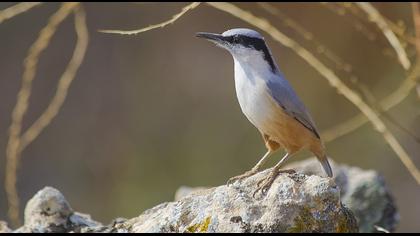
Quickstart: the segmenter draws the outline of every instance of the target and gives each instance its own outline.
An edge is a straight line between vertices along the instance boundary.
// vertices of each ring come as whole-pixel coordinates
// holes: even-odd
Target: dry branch
[[[404,69],[407,70],[410,68],[411,64],[404,49],[396,36],[387,23],[386,19],[382,16],[372,4],[365,2],[358,2],[360,3],[356,3],[369,17],[369,19],[377,25],[381,30],[397,54],[400,62]]]
[[[58,27],[78,5],[78,3],[63,3],[59,9],[51,16],[46,26],[41,30],[37,39],[31,46],[27,56],[24,61],[24,71],[22,79],[22,84],[17,97],[17,101],[12,113],[12,122],[9,129],[9,138],[6,149],[6,166],[5,187],[7,199],[9,207],[8,214],[12,224],[19,225],[19,199],[16,188],[17,176],[16,174],[22,150],[21,145],[21,139],[22,121],[29,104],[29,98],[31,93],[32,85],[37,70],[37,66],[40,55],[47,47],[52,37],[55,33]]]
[[[336,88],[339,93],[343,95],[357,107],[370,121],[374,126],[377,131],[381,133],[384,138],[403,163],[415,180],[420,186],[420,173],[406,152],[397,140],[387,128],[384,123],[372,108],[371,108],[363,101],[359,95],[344,84],[336,74],[322,63],[311,53],[291,39],[282,33],[266,20],[255,16],[249,12],[229,3],[206,3],[209,5],[217,9],[228,13],[266,32],[277,41],[283,45],[291,49],[322,75],[326,78],[332,87]]]
[[[322,55],[332,63],[334,63],[337,68],[344,71],[348,73],[352,73],[352,66],[331,50],[326,46],[320,42],[316,39],[313,33],[308,30],[300,24],[289,17],[280,10],[276,8],[270,3],[258,3],[258,6],[267,12],[279,18],[281,23],[288,27],[289,27],[302,36],[305,40],[310,41],[314,44],[316,48],[316,52]],[[351,75],[353,79],[357,76]]]
[[[418,77],[420,77],[420,60],[417,58],[417,63],[412,70],[405,81],[400,85],[400,87],[387,97],[380,102],[380,106],[382,107],[383,111],[387,111],[397,105],[401,102],[409,95],[411,90],[415,88],[417,83]],[[368,122],[367,118],[361,114],[360,114],[352,118],[333,127],[322,133],[322,135],[325,141],[328,142],[332,141],[353,131]],[[412,3],[413,17],[415,28],[416,35],[415,42],[416,47],[418,55],[420,55],[420,17],[419,6],[420,4],[416,3]]]
[[[43,4],[39,2],[27,2],[25,3],[19,3],[14,5],[10,7],[0,11],[0,24],[7,20],[12,18],[31,9],[36,6]]]
[[[75,28],[77,36],[77,42],[74,50],[73,55],[64,72],[60,78],[59,81],[56,92],[50,103],[45,111],[41,115],[26,132],[22,135],[21,140],[21,150],[25,149],[27,145],[28,145],[43,131],[45,127],[49,125],[56,115],[57,115],[65,100],[70,86],[84,58],[87,49],[88,41],[88,32],[86,24],[85,14],[84,9],[80,7],[75,10]]]
[[[356,30],[361,32],[364,35],[370,40],[374,40],[378,37],[375,32],[367,28],[364,24],[365,21],[372,22],[368,18],[365,12],[355,5],[351,3],[345,2],[343,3],[336,3],[335,5],[331,3],[321,3],[321,5],[330,10],[339,16],[347,16],[346,14],[348,11],[354,18],[346,17],[346,19],[350,21],[355,27]],[[402,42],[403,47],[405,43],[415,45],[415,37],[407,31],[405,27],[395,23],[382,15],[382,16],[388,25],[391,30],[397,35]],[[378,30],[382,33],[382,32],[379,28]]]
[[[413,2],[412,5],[413,19],[415,28],[416,40],[417,60],[418,63],[420,63],[420,4],[417,2]],[[416,88],[418,97],[420,98],[420,85],[418,82]]]
[[[387,111],[394,107],[403,101],[410,93],[412,89],[416,87],[416,82],[420,75],[420,64],[418,63],[412,67],[412,70],[406,79],[401,83],[400,87],[391,94],[378,103],[383,111]],[[347,120],[339,124],[334,127],[329,129],[321,134],[325,142],[330,142],[355,130],[370,121],[364,116],[366,115],[360,114],[354,117]]]
[[[417,2],[413,2],[412,5],[413,19],[415,28],[416,38],[416,47],[418,58],[420,58],[420,4]]]
[[[162,22],[158,24],[151,25],[147,27],[135,30],[98,30],[99,32],[106,33],[116,34],[127,35],[133,35],[137,34],[151,30],[159,28],[162,28],[168,25],[173,23],[190,10],[191,10],[197,7],[200,3],[198,2],[194,2],[182,8],[182,11],[176,14],[170,19],[166,21]]]

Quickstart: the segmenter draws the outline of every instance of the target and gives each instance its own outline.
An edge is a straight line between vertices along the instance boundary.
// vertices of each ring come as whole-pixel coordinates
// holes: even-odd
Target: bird
[[[228,51],[232,55],[234,62],[234,77],[236,94],[241,110],[252,125],[256,127],[260,133],[265,144],[267,151],[253,168],[243,174],[230,178],[227,183],[228,185],[260,172],[263,165],[272,154],[281,149],[285,150],[286,154],[274,167],[268,175],[258,182],[254,195],[260,191],[265,195],[278,175],[284,172],[293,174],[294,170],[281,170],[284,163],[291,157],[301,150],[307,149],[315,155],[328,177],[333,177],[332,169],[329,163],[324,144],[317,129],[314,121],[309,112],[279,68],[273,57],[271,52],[267,45],[263,36],[255,30],[244,28],[235,28],[226,31],[221,34],[202,32],[195,33],[197,37],[205,39]]]

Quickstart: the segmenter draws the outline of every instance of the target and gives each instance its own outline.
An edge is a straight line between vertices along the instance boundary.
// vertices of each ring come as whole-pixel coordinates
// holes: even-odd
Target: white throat
[[[239,55],[233,54],[234,64],[235,76],[235,80],[242,79],[248,79],[252,81],[256,79],[268,80],[273,77],[275,72],[272,71],[270,66],[268,62],[264,59],[261,52],[253,51],[250,53]]]
[[[269,64],[264,59],[261,55],[252,55],[252,54],[245,57],[236,55],[233,55],[234,59],[234,70],[236,95],[242,111],[251,123],[260,130],[272,111],[271,102],[268,100],[266,82],[275,78],[277,77],[272,71]]]

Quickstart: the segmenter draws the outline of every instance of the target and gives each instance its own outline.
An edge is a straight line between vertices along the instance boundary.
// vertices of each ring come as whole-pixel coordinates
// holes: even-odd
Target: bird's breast
[[[261,131],[264,131],[263,127],[266,122],[272,115],[274,109],[273,104],[269,99],[269,95],[265,85],[265,81],[260,77],[248,74],[241,70],[235,70],[235,85],[237,97],[239,103],[242,111],[249,121]]]

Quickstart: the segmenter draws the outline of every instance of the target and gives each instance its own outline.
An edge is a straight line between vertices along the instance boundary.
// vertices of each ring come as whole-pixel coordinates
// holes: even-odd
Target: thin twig
[[[348,21],[354,28],[356,30],[359,32],[369,40],[372,41],[376,40],[377,36],[377,33],[367,28],[359,15],[355,14],[354,10],[358,10],[358,8],[351,8],[352,5],[348,3],[344,3],[342,4],[336,3],[320,2],[321,6],[322,6],[331,11],[339,16],[345,17],[344,18],[344,20]],[[357,16],[353,18],[347,17],[347,16],[348,9],[352,15]]]
[[[79,3],[63,3],[59,9],[51,16],[46,26],[41,30],[37,39],[30,48],[27,56],[24,61],[24,70],[21,87],[17,97],[17,101],[12,113],[12,122],[9,129],[9,138],[6,149],[6,165],[5,188],[9,207],[8,214],[11,221],[15,226],[20,225],[19,214],[19,199],[16,187],[17,178],[16,174],[22,149],[20,136],[22,127],[22,121],[27,109],[32,86],[32,82],[35,77],[38,62],[40,54],[45,50],[58,27],[67,17],[78,4]]]
[[[381,30],[397,54],[400,62],[404,69],[407,70],[410,68],[411,64],[404,49],[396,36],[387,23],[385,19],[373,5],[369,3],[365,2],[358,2],[357,5],[368,15],[370,20],[376,24]]]
[[[397,24],[390,20],[386,18],[385,19],[386,21],[389,26],[393,32],[394,32],[401,37],[399,38],[410,44],[415,44],[416,38],[411,35],[410,34],[405,32],[404,28],[401,27],[397,25]]]
[[[375,100],[370,93],[362,84],[356,83],[357,86],[362,90],[364,95],[368,98],[375,107],[380,115],[382,115],[389,121],[408,134],[419,143],[419,138],[409,130],[399,124],[399,123],[386,113],[386,111],[395,106],[401,102],[409,95],[411,90],[415,87],[416,81],[420,74],[419,65],[416,65],[416,67],[410,74],[406,80],[401,85],[396,91],[386,98],[379,104],[375,104]],[[328,142],[353,131],[369,121],[363,114],[361,114],[347,121],[342,123],[335,127],[327,131],[322,133],[321,135],[326,142]],[[392,22],[384,17],[383,17],[387,22],[393,31],[399,31],[395,33],[400,35],[408,42],[413,44],[412,36],[405,35],[404,31],[397,26]],[[343,5],[352,5],[350,4],[344,4]],[[358,10],[355,7],[354,10]],[[382,106],[386,108],[384,110]]]
[[[355,81],[351,81],[358,87],[366,101],[379,115],[385,118],[386,118],[386,120],[390,122],[402,131],[413,138],[413,140],[419,143],[420,145],[420,137],[415,134],[400,123],[384,110],[382,106],[378,103],[376,99],[372,93],[365,84],[361,83],[360,84],[357,80]],[[418,68],[418,63],[414,66]],[[410,91],[409,91],[405,94],[408,95]]]
[[[417,63],[410,74],[400,87],[389,96],[382,100],[380,104],[384,111],[386,111],[397,105],[407,97],[412,89],[416,87],[417,81],[420,74],[420,60],[417,58]],[[360,114],[334,127],[329,129],[321,134],[327,143],[328,142],[332,141],[353,131],[368,122],[367,118],[361,114]],[[416,44],[418,55],[420,55],[420,15],[418,7],[419,3],[412,3],[414,24],[415,26],[417,39]]]
[[[194,2],[190,4],[184,7],[183,7],[182,11],[176,14],[170,19],[166,21],[162,22],[158,24],[151,25],[147,27],[135,30],[98,30],[99,32],[106,33],[116,34],[127,35],[133,35],[137,34],[151,30],[159,28],[162,28],[168,25],[173,23],[190,10],[191,10],[197,7],[200,3],[198,2]]]
[[[256,4],[261,8],[267,12],[279,18],[281,23],[288,27],[289,27],[302,36],[306,40],[313,43],[316,48],[316,52],[320,54],[325,56],[330,62],[335,64],[337,68],[346,72],[347,73],[352,73],[352,66],[341,58],[326,46],[321,43],[315,38],[314,34],[285,14],[280,10],[275,7],[269,3],[261,3]],[[351,75],[353,79],[357,76]]]
[[[420,4],[417,2],[413,2],[412,5],[413,18],[415,29],[416,41],[417,59],[417,60],[420,64]],[[417,84],[416,89],[418,97],[420,98],[420,85],[418,82]]]
[[[411,90],[416,87],[416,81],[420,75],[420,66],[418,62],[416,65],[412,67],[412,70],[408,76],[401,84],[399,88],[395,90],[392,94],[381,100],[379,104],[383,111],[387,111],[394,107],[400,103],[409,95]],[[355,130],[370,121],[363,114],[359,114],[354,117],[347,120],[326,131],[322,132],[321,136],[322,136],[325,142],[330,142]]]
[[[412,12],[415,29],[416,39],[416,45],[417,55],[418,61],[420,58],[420,3],[416,2],[413,2],[412,5]]]
[[[384,16],[385,15],[381,15],[386,22],[390,28],[396,35],[400,36],[400,40],[402,40],[410,44],[415,44],[415,38],[411,35],[407,33],[405,29]],[[354,16],[359,19],[366,21],[370,21],[371,20],[367,19],[366,14],[360,10],[361,9],[357,7],[352,3],[336,3],[343,6],[343,9],[347,9]],[[323,4],[325,6],[330,5],[332,4]]]
[[[332,87],[336,88],[339,93],[343,95],[357,107],[370,121],[374,126],[377,131],[381,133],[384,138],[403,163],[415,180],[420,186],[420,173],[406,152],[397,140],[387,128],[384,123],[375,112],[361,99],[359,95],[344,84],[337,75],[318,60],[315,56],[290,38],[283,34],[265,19],[255,16],[249,12],[229,3],[206,3],[209,5],[217,9],[228,13],[233,16],[238,18],[264,31],[281,44],[291,49],[322,75],[326,78]]]
[[[85,13],[82,7],[78,7],[75,11],[75,28],[78,39],[71,59],[60,79],[57,88],[56,92],[50,103],[47,108],[42,114],[25,133],[24,132],[21,138],[21,150],[23,150],[43,131],[45,127],[49,125],[56,115],[57,115],[65,100],[70,86],[80,66],[83,61],[87,48],[88,42],[88,32],[86,24]]]
[[[388,121],[407,134],[412,137],[413,140],[419,144],[420,144],[420,136],[416,134],[411,130],[400,124],[394,117],[387,113],[381,113],[381,115],[385,117]]]
[[[26,2],[22,3],[19,3],[14,5],[10,7],[0,11],[0,24],[3,22],[29,10],[36,6],[38,6],[42,4],[41,2]]]

